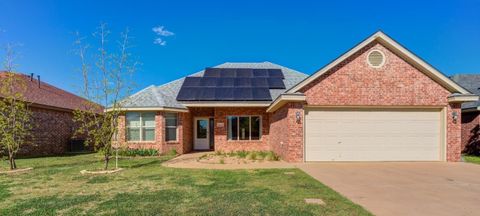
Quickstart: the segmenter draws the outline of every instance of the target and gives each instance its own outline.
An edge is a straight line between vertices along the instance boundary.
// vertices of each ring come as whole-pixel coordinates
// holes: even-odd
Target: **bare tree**
[[[130,39],[128,28],[120,34],[120,40],[116,43],[117,47],[111,51],[108,41],[110,34],[106,24],[101,24],[93,35],[96,40],[98,40],[98,45],[91,56],[88,52],[91,47],[85,43],[86,38],[81,37],[77,32],[77,40],[75,41],[76,53],[79,57],[81,61],[81,66],[80,70],[83,78],[83,84],[81,87],[81,92],[84,97],[93,102],[85,104],[85,109],[74,111],[74,121],[80,124],[80,128],[76,131],[76,135],[83,135],[87,136],[86,145],[93,145],[94,149],[101,152],[104,158],[104,169],[108,169],[109,162],[113,152],[112,145],[112,140],[118,129],[118,119],[121,112],[122,105],[120,100],[130,93],[133,85],[132,80],[133,73],[137,70],[138,62],[132,59],[130,51]],[[106,112],[101,113],[100,106],[106,108]]]
[[[26,143],[27,139],[30,135],[32,127],[30,119],[32,115],[24,96],[26,89],[26,81],[23,75],[15,73],[13,69],[17,66],[14,63],[17,56],[13,44],[7,44],[5,48],[5,57],[3,61],[3,66],[5,71],[2,75],[2,80],[0,86],[0,146],[7,152],[11,170],[16,169],[17,167],[15,160],[17,152],[19,151],[22,145]]]

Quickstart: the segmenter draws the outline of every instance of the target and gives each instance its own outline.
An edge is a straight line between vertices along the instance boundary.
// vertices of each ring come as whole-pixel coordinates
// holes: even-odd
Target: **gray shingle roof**
[[[455,75],[450,77],[453,81],[460,85],[472,93],[476,95],[480,95],[480,74],[457,74]],[[462,109],[467,109],[476,107],[480,106],[480,101],[476,101],[478,102],[471,102],[463,103],[462,105]]]
[[[157,107],[180,108],[187,108],[175,99],[184,81],[184,77],[159,86],[150,86],[126,98],[123,102],[123,106],[128,108],[139,107]],[[253,68],[257,69],[266,68],[270,68],[281,69],[285,77],[284,82],[286,89],[271,89],[270,92],[273,100],[292,87],[296,84],[305,79],[308,75],[286,67],[269,62],[253,63],[230,63],[228,62],[215,66],[217,68]],[[189,76],[203,76],[204,69],[203,70]]]

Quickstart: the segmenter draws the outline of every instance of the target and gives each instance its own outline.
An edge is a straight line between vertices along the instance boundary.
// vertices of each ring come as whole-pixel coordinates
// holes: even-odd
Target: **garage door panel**
[[[374,111],[350,110],[333,111],[331,110],[320,110],[316,111],[308,111],[306,115],[305,148],[307,161],[435,161],[440,160],[441,124],[440,110],[418,111],[392,111],[388,110]]]

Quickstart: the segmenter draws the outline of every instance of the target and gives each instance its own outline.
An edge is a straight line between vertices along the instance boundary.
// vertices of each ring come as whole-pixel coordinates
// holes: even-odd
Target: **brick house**
[[[461,109],[462,107],[462,152],[468,154],[480,154],[480,101],[471,102],[463,103]],[[451,79],[466,89],[475,94],[478,95],[480,94],[480,75],[474,74],[458,74],[451,77]]]
[[[245,150],[250,151],[272,150],[284,160],[292,162],[327,161],[459,161],[461,149],[461,103],[479,99],[383,33],[377,32],[310,76],[305,74],[270,62],[254,63],[226,63],[209,68],[160,86],[150,86],[125,99],[124,115],[120,118],[118,140],[123,145],[132,148],[154,148],[164,153],[174,148],[179,154],[203,150],[212,150],[225,152]]]
[[[87,100],[41,81],[39,75],[35,80],[34,74],[28,75],[17,73],[15,74],[25,85],[24,99],[29,103],[29,107],[32,112],[32,123],[33,127],[30,141],[23,146],[17,154],[21,156],[36,156],[59,155],[71,150],[72,137],[75,129],[75,125],[73,121],[73,111],[79,109],[83,109]],[[0,81],[6,77],[6,72],[0,72]],[[79,145],[82,145],[81,140],[77,140]],[[100,108],[99,113],[103,110]]]

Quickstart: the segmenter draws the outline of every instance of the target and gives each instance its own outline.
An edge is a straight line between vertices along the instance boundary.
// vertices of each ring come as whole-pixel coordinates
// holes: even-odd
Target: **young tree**
[[[133,73],[137,70],[138,62],[133,60],[130,51],[130,38],[128,29],[121,33],[116,49],[111,50],[108,43],[108,39],[110,34],[106,24],[101,24],[93,35],[98,41],[98,46],[92,56],[88,55],[89,45],[84,42],[85,38],[80,37],[77,32],[77,40],[75,41],[76,53],[80,58],[81,62],[81,72],[83,80],[83,84],[81,90],[82,95],[91,102],[85,104],[85,109],[74,111],[74,121],[80,125],[75,135],[82,135],[86,136],[86,145],[93,145],[94,149],[102,153],[104,158],[104,170],[108,169],[109,162],[113,152],[112,145],[112,140],[118,129],[118,119],[121,112],[122,105],[120,100],[129,94],[133,84],[131,80]],[[107,111],[102,113],[102,108],[106,108]]]
[[[15,160],[16,155],[22,145],[26,143],[28,137],[29,137],[32,126],[30,120],[32,115],[24,96],[26,89],[26,81],[24,76],[14,72],[14,62],[17,57],[12,44],[7,44],[5,50],[5,58],[3,62],[3,66],[5,71],[2,75],[3,77],[0,86],[0,144],[4,150],[8,155],[11,170],[16,169],[17,167]]]

